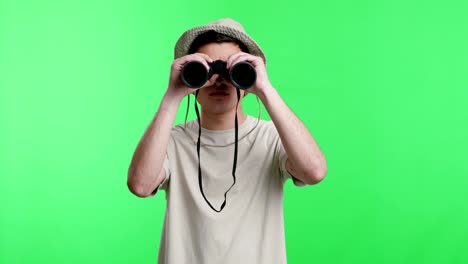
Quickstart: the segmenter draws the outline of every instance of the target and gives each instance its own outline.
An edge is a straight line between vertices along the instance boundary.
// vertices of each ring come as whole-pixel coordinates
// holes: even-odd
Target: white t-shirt
[[[198,124],[196,120],[187,123],[186,129],[183,124],[173,127],[167,151],[167,158],[164,163],[166,178],[159,186],[157,190],[165,189],[167,204],[158,258],[158,264],[286,264],[286,258],[283,210],[283,185],[288,178],[292,178],[295,186],[306,186],[300,180],[293,178],[286,170],[285,165],[287,156],[273,122],[261,120],[249,116],[239,127],[239,132],[236,183],[227,194],[226,204],[222,212],[215,212],[206,202],[201,193],[198,178],[198,163],[196,142],[198,137]],[[232,175],[235,137],[234,130],[213,131],[202,128],[200,158],[202,174],[202,185],[205,196],[215,209],[219,211],[224,200],[224,194],[234,182]]]

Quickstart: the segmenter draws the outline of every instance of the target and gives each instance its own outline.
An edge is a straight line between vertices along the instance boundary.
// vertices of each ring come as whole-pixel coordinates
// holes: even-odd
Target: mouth
[[[229,96],[229,93],[222,91],[216,91],[209,94],[211,96]]]
[[[219,98],[226,97],[230,95],[229,90],[227,85],[223,83],[219,84],[221,85],[215,85],[211,91],[210,90],[209,96],[211,97],[215,97]]]

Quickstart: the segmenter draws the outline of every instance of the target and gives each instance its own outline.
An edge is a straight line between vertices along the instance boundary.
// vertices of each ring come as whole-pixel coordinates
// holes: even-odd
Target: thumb
[[[217,74],[213,74],[209,80],[205,83],[206,84],[202,86],[205,87],[209,86],[214,85],[216,81],[219,76],[219,74],[215,73]]]

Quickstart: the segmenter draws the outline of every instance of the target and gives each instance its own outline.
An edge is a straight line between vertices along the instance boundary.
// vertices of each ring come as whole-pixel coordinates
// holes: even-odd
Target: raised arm
[[[246,61],[251,63],[255,67],[257,74],[257,78],[256,83],[247,91],[257,95],[261,100],[269,114],[277,130],[288,157],[286,164],[286,168],[290,174],[307,184],[314,184],[319,182],[325,177],[327,170],[326,161],[324,156],[311,134],[304,125],[285,103],[279,95],[275,88],[270,83],[263,60],[259,57],[241,52],[231,56],[228,60],[228,68],[241,61]]]
[[[150,195],[158,185],[162,182],[165,177],[163,166],[164,161],[172,127],[177,113],[181,98],[175,96],[170,93],[166,93],[163,98],[158,111],[138,144],[133,156],[128,172],[127,185],[132,193],[140,197],[146,197]]]
[[[157,112],[137,146],[128,170],[127,185],[130,191],[134,194],[140,197],[149,197],[164,179],[166,175],[162,165],[164,161],[171,132],[178,108],[182,99],[187,95],[195,91],[183,85],[180,79],[180,73],[185,63],[193,60],[197,60],[205,64],[209,70],[208,62],[213,61],[205,54],[196,53],[196,54],[187,55],[175,60],[172,64],[169,85]],[[214,82],[214,79],[207,81],[205,86],[210,85]]]
[[[285,150],[288,156],[286,167],[289,173],[303,182],[307,184],[315,184],[319,182],[325,177],[327,170],[325,158],[311,134],[304,125],[285,103],[273,87],[269,87],[263,92],[258,95],[268,112],[277,130]]]

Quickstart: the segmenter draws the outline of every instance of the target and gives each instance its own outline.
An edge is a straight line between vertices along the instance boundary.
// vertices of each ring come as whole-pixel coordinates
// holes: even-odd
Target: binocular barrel
[[[224,61],[218,60],[208,64],[211,69],[207,70],[204,64],[198,61],[191,61],[185,64],[181,72],[181,80],[187,87],[192,88],[199,89],[210,79],[212,75],[217,73],[230,80],[235,87],[239,89],[248,89],[255,83],[257,75],[254,66],[247,62],[239,62],[232,66],[230,70],[226,70],[227,63]]]

